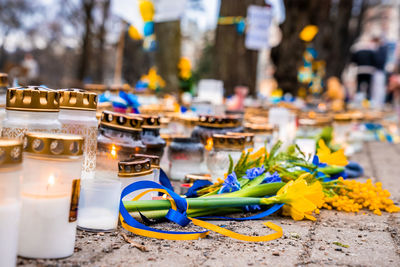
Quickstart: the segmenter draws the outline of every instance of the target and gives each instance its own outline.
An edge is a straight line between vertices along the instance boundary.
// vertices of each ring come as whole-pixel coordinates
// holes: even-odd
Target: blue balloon
[[[154,22],[146,22],[144,25],[144,36],[149,36],[153,34],[154,32]]]

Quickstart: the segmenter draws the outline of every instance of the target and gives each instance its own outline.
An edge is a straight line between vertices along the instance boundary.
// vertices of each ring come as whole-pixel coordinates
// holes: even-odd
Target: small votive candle
[[[132,155],[133,160],[134,159],[149,159],[151,163],[151,167],[153,170],[154,176],[154,180],[156,183],[160,183],[160,157],[159,157],[155,155],[139,154],[136,154]]]
[[[16,266],[18,233],[18,227],[20,215],[20,193],[19,188],[22,177],[22,141],[7,139],[0,139],[0,266],[5,267],[12,267]]]
[[[142,181],[154,181],[154,175],[153,170],[151,167],[151,162],[149,158],[145,159],[132,159],[125,161],[120,161],[118,164],[119,171],[118,172],[118,177],[122,184],[121,191],[126,187],[135,182]],[[123,200],[129,201],[146,190],[137,190],[125,196]],[[151,200],[153,194],[149,193],[143,196],[140,200]]]
[[[36,133],[27,133],[24,139],[24,180],[22,186],[22,208],[19,235],[19,244],[18,255],[29,258],[64,258],[73,254],[75,243],[77,211],[79,196],[80,180],[83,158],[83,138],[75,135]]]
[[[117,228],[118,222],[119,209],[121,190],[121,182],[113,179],[87,179],[81,181],[81,190],[79,202],[78,227],[85,230],[92,231],[111,231]]]

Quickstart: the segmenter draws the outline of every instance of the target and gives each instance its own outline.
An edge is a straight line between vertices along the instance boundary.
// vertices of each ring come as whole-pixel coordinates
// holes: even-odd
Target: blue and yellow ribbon
[[[191,222],[196,225],[204,228],[238,240],[254,242],[260,242],[273,240],[281,237],[283,234],[282,228],[270,222],[263,223],[264,225],[276,231],[275,233],[263,236],[250,236],[239,234],[229,230],[207,222],[187,216],[188,204],[186,200],[170,190],[154,182],[148,181],[139,181],[128,186],[121,192],[120,209],[120,219],[123,228],[133,233],[138,235],[160,239],[175,240],[193,240],[206,237],[209,233],[209,231],[196,232],[187,232],[165,231],[152,228],[140,223],[133,218],[126,209],[122,200],[125,196],[137,190],[141,190],[146,189],[133,199],[137,200],[147,193],[154,191],[165,193],[170,196],[171,208],[166,216],[166,218],[182,226],[184,226]],[[270,210],[271,213],[278,209],[283,205],[274,205]]]

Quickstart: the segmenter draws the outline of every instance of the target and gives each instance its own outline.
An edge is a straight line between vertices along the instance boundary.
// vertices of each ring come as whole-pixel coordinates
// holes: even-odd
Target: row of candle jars
[[[84,157],[82,178],[93,178],[95,173],[96,161],[97,121],[96,116],[97,94],[77,89],[67,89],[55,90],[47,88],[32,86],[24,87],[8,88],[6,98],[6,117],[3,123],[2,136],[8,138],[22,139],[25,133],[30,131],[54,133],[66,133],[79,135],[84,137]]]
[[[16,255],[29,258],[63,258],[73,254],[75,242],[77,211],[79,195],[79,188],[83,157],[83,137],[74,135],[29,132],[25,135],[23,143],[19,140],[1,139],[0,144],[0,219],[0,266],[14,266]],[[24,150],[24,162],[22,165],[22,146]]]

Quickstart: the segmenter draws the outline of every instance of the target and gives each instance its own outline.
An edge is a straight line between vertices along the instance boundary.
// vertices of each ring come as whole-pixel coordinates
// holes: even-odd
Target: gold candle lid
[[[140,115],[140,119],[141,117],[143,120],[142,128],[153,128],[157,129],[161,127],[160,118],[159,116],[145,115]]]
[[[254,144],[254,135],[256,134],[252,133],[238,132],[228,132],[225,134],[233,136],[243,136],[245,139],[245,145],[248,146],[253,146]]]
[[[213,138],[213,147],[217,149],[229,149],[241,151],[244,150],[245,146],[245,137],[243,136],[236,136],[226,135],[214,134],[212,138]]]
[[[347,113],[338,113],[333,115],[335,116],[333,117],[334,121],[339,122],[348,122],[352,120],[351,114]]]
[[[29,132],[25,134],[24,141],[24,151],[34,154],[53,156],[79,156],[83,154],[83,148],[84,138],[78,135],[64,134],[58,134],[35,132]]]
[[[141,131],[143,120],[142,118],[130,116],[126,114],[118,113],[110,111],[103,111],[101,118],[100,125],[119,130],[132,131]]]
[[[194,183],[195,181],[202,180],[207,180],[211,182],[212,182],[212,178],[208,175],[194,174],[189,174],[185,175],[185,177],[184,182],[189,183]]]
[[[261,124],[247,123],[244,125],[246,129],[247,130],[253,133],[257,133],[261,134],[263,133],[267,134],[269,133],[273,133],[273,131],[277,129],[277,126],[274,126],[266,124]]]
[[[118,164],[118,176],[121,177],[136,177],[151,174],[153,171],[151,167],[151,163],[150,159],[146,158],[148,159],[132,159],[125,161],[120,161]]]
[[[60,109],[64,109],[85,110],[96,110],[97,108],[97,94],[95,93],[80,89],[74,89],[76,88],[72,89],[63,89],[59,90],[60,94]]]
[[[29,86],[27,87],[22,87],[10,88],[7,90],[6,103],[6,109],[9,110],[35,111],[40,112],[59,112],[59,101],[60,95],[58,91],[52,89],[36,86]]]
[[[85,84],[84,87],[84,89],[89,91],[101,93],[107,90],[107,86],[106,86],[103,84]]]
[[[11,165],[18,164],[22,163],[22,141],[14,139],[12,139],[0,138],[0,167],[7,165]]]
[[[7,87],[9,86],[8,75],[7,73],[0,73],[0,87]]]
[[[155,155],[139,154],[134,154],[130,156],[132,157],[130,158],[135,159],[149,159],[151,162],[151,167],[159,169],[160,167],[160,157]]]
[[[200,115],[198,121],[198,125],[206,127],[215,128],[231,128],[240,126],[241,122],[240,118],[241,117],[232,115],[233,116],[220,116],[204,115]]]

